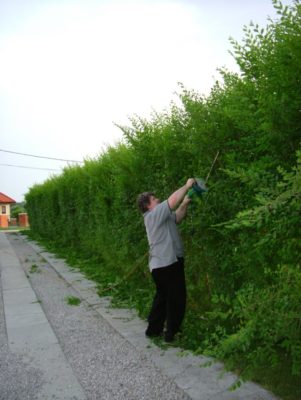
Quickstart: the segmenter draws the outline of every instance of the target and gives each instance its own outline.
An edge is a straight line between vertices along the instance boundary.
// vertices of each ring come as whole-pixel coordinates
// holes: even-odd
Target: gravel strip
[[[155,400],[160,399],[169,400],[188,399],[187,395],[170,379],[166,377],[148,360],[146,356],[140,353],[118,333],[96,312],[83,301],[78,307],[67,304],[66,297],[71,296],[78,297],[77,292],[61,278],[57,274],[50,265],[16,234],[9,234],[8,238],[14,249],[26,273],[46,315],[59,341],[60,345],[76,376],[83,388],[88,399],[103,400],[127,400]],[[18,399],[18,397],[8,397],[4,399]]]

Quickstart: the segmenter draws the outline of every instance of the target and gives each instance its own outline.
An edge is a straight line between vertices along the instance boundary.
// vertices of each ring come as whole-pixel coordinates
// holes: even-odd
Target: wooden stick
[[[219,151],[218,151],[212,164],[209,172],[206,178],[205,183],[206,184],[208,180],[214,165],[218,157],[219,153]]]

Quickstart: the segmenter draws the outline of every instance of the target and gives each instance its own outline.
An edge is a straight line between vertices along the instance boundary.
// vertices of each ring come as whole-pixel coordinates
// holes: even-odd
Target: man
[[[186,194],[195,182],[194,178],[189,178],[184,186],[175,191],[168,199],[162,202],[151,192],[144,192],[138,196],[138,206],[143,213],[147,236],[150,249],[149,261],[149,265],[156,288],[156,292],[148,319],[148,327],[145,333],[150,337],[159,336],[163,333],[164,323],[166,323],[165,341],[172,342],[176,333],[179,332],[181,324],[185,314],[186,298],[186,291],[184,267],[184,258],[183,245],[178,231],[177,226],[183,220],[186,215],[188,205],[191,200]]]

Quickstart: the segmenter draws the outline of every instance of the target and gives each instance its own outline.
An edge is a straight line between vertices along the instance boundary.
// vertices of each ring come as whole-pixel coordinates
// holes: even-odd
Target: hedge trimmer
[[[219,153],[219,151],[218,151],[212,164],[209,172],[207,176],[205,182],[203,179],[199,178],[195,178],[195,182],[192,187],[188,192],[188,197],[192,199],[194,197],[200,197],[206,193],[207,191],[208,193],[208,189],[206,185],[214,165],[218,157]]]

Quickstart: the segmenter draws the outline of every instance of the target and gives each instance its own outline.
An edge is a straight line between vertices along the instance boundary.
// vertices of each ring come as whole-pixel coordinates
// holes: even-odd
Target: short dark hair
[[[144,192],[140,194],[139,195],[137,199],[137,203],[138,207],[142,213],[145,213],[147,210],[148,212],[148,204],[149,206],[151,196],[154,196],[154,193],[150,192]]]

